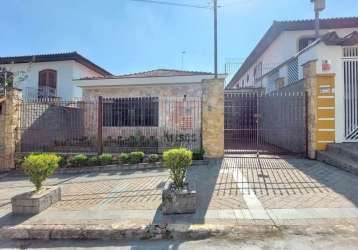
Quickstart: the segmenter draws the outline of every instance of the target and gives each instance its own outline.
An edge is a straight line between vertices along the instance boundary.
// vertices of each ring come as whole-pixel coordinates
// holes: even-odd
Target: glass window
[[[103,126],[110,127],[137,127],[158,126],[159,114],[159,108],[158,97],[146,97],[142,98],[129,98],[109,99],[105,99],[103,105]]]
[[[300,51],[307,47],[308,46],[316,40],[316,38],[312,37],[305,37],[307,38],[303,38],[299,39],[299,46],[298,51]]]

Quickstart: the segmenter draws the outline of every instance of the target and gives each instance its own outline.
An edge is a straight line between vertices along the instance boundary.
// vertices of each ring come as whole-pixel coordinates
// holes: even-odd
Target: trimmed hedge
[[[139,152],[140,151],[136,152],[131,152],[129,155],[128,163],[129,162],[131,164],[137,164],[143,162],[143,161],[145,154],[143,152]]]
[[[102,166],[107,165],[108,165],[112,164],[112,160],[113,158],[111,154],[103,154],[98,157],[99,161]]]
[[[121,164],[128,164],[129,160],[129,154],[125,153],[121,153],[118,158],[118,163]]]
[[[70,159],[69,161],[70,165],[75,167],[86,166],[88,163],[88,157],[86,155],[82,154],[78,154],[71,158]]]
[[[155,163],[160,161],[160,158],[158,154],[152,154],[148,156],[148,162],[151,163]]]
[[[190,150],[183,148],[179,148],[177,149],[172,149],[164,152],[163,157],[164,163],[166,167],[170,169],[170,176],[173,181],[175,186],[178,188],[182,188],[184,185],[184,179],[186,175],[187,169],[191,166],[192,162],[192,153]]]
[[[54,154],[30,154],[29,156],[25,157],[24,161],[22,165],[25,173],[29,176],[31,182],[35,185],[37,191],[41,190],[42,184],[47,178],[53,174],[55,170],[59,167],[60,157]]]

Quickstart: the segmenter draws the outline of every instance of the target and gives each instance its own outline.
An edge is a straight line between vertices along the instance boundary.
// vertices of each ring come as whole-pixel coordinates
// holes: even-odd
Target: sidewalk
[[[62,200],[40,214],[30,217],[13,216],[11,212],[10,199],[14,195],[32,189],[31,184],[22,177],[8,175],[0,179],[0,224],[3,237],[16,238],[98,238],[125,239],[186,237],[193,238],[217,235],[234,235],[242,237],[255,233],[264,234],[274,234],[284,230],[313,231],[317,232],[354,231],[358,228],[358,177],[318,162],[304,159],[267,157],[259,159],[248,157],[233,157],[204,166],[193,166],[188,176],[189,180],[196,183],[199,196],[199,208],[194,215],[183,215],[163,216],[160,210],[161,191],[169,177],[168,171],[164,169],[156,169],[136,171],[124,171],[69,175],[56,175],[48,180],[47,185],[60,185],[63,193]]]

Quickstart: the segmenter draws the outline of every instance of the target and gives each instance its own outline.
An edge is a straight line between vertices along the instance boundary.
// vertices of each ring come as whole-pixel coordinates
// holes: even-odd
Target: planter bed
[[[15,214],[37,214],[46,209],[61,199],[61,191],[60,187],[44,187],[37,192],[31,191],[13,197],[11,200],[12,206],[12,212]]]
[[[165,187],[162,193],[162,211],[164,215],[173,214],[188,214],[195,213],[197,208],[197,192],[195,187],[195,183],[186,183],[184,188],[179,190],[175,189],[173,182],[167,182]]]
[[[60,174],[65,174],[88,173],[94,172],[111,171],[134,170],[156,169],[160,168],[164,168],[164,166],[162,162],[157,162],[159,163],[150,163],[128,164],[115,164],[100,166],[92,166],[72,167],[68,167],[58,168],[55,173]],[[210,161],[206,160],[193,160],[191,165],[208,165]],[[13,172],[17,175],[24,175],[22,169],[18,169]]]
[[[61,168],[56,171],[56,173],[81,173],[94,172],[111,171],[132,170],[139,170],[152,169],[165,168],[162,162],[157,162],[159,163],[150,163],[128,164],[116,164],[100,166],[91,166],[77,167],[73,167]],[[192,165],[205,165],[209,164],[207,160],[195,160],[197,161],[193,161]]]

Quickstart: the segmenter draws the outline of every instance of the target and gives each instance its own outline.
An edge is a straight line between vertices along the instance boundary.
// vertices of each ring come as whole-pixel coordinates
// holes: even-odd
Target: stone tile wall
[[[15,168],[15,164],[14,163],[16,146],[18,145],[20,137],[19,131],[20,115],[20,105],[22,94],[20,90],[14,89],[7,92],[6,100],[2,104],[2,111],[0,117],[0,130],[1,128],[0,137],[0,171],[4,171]]]

